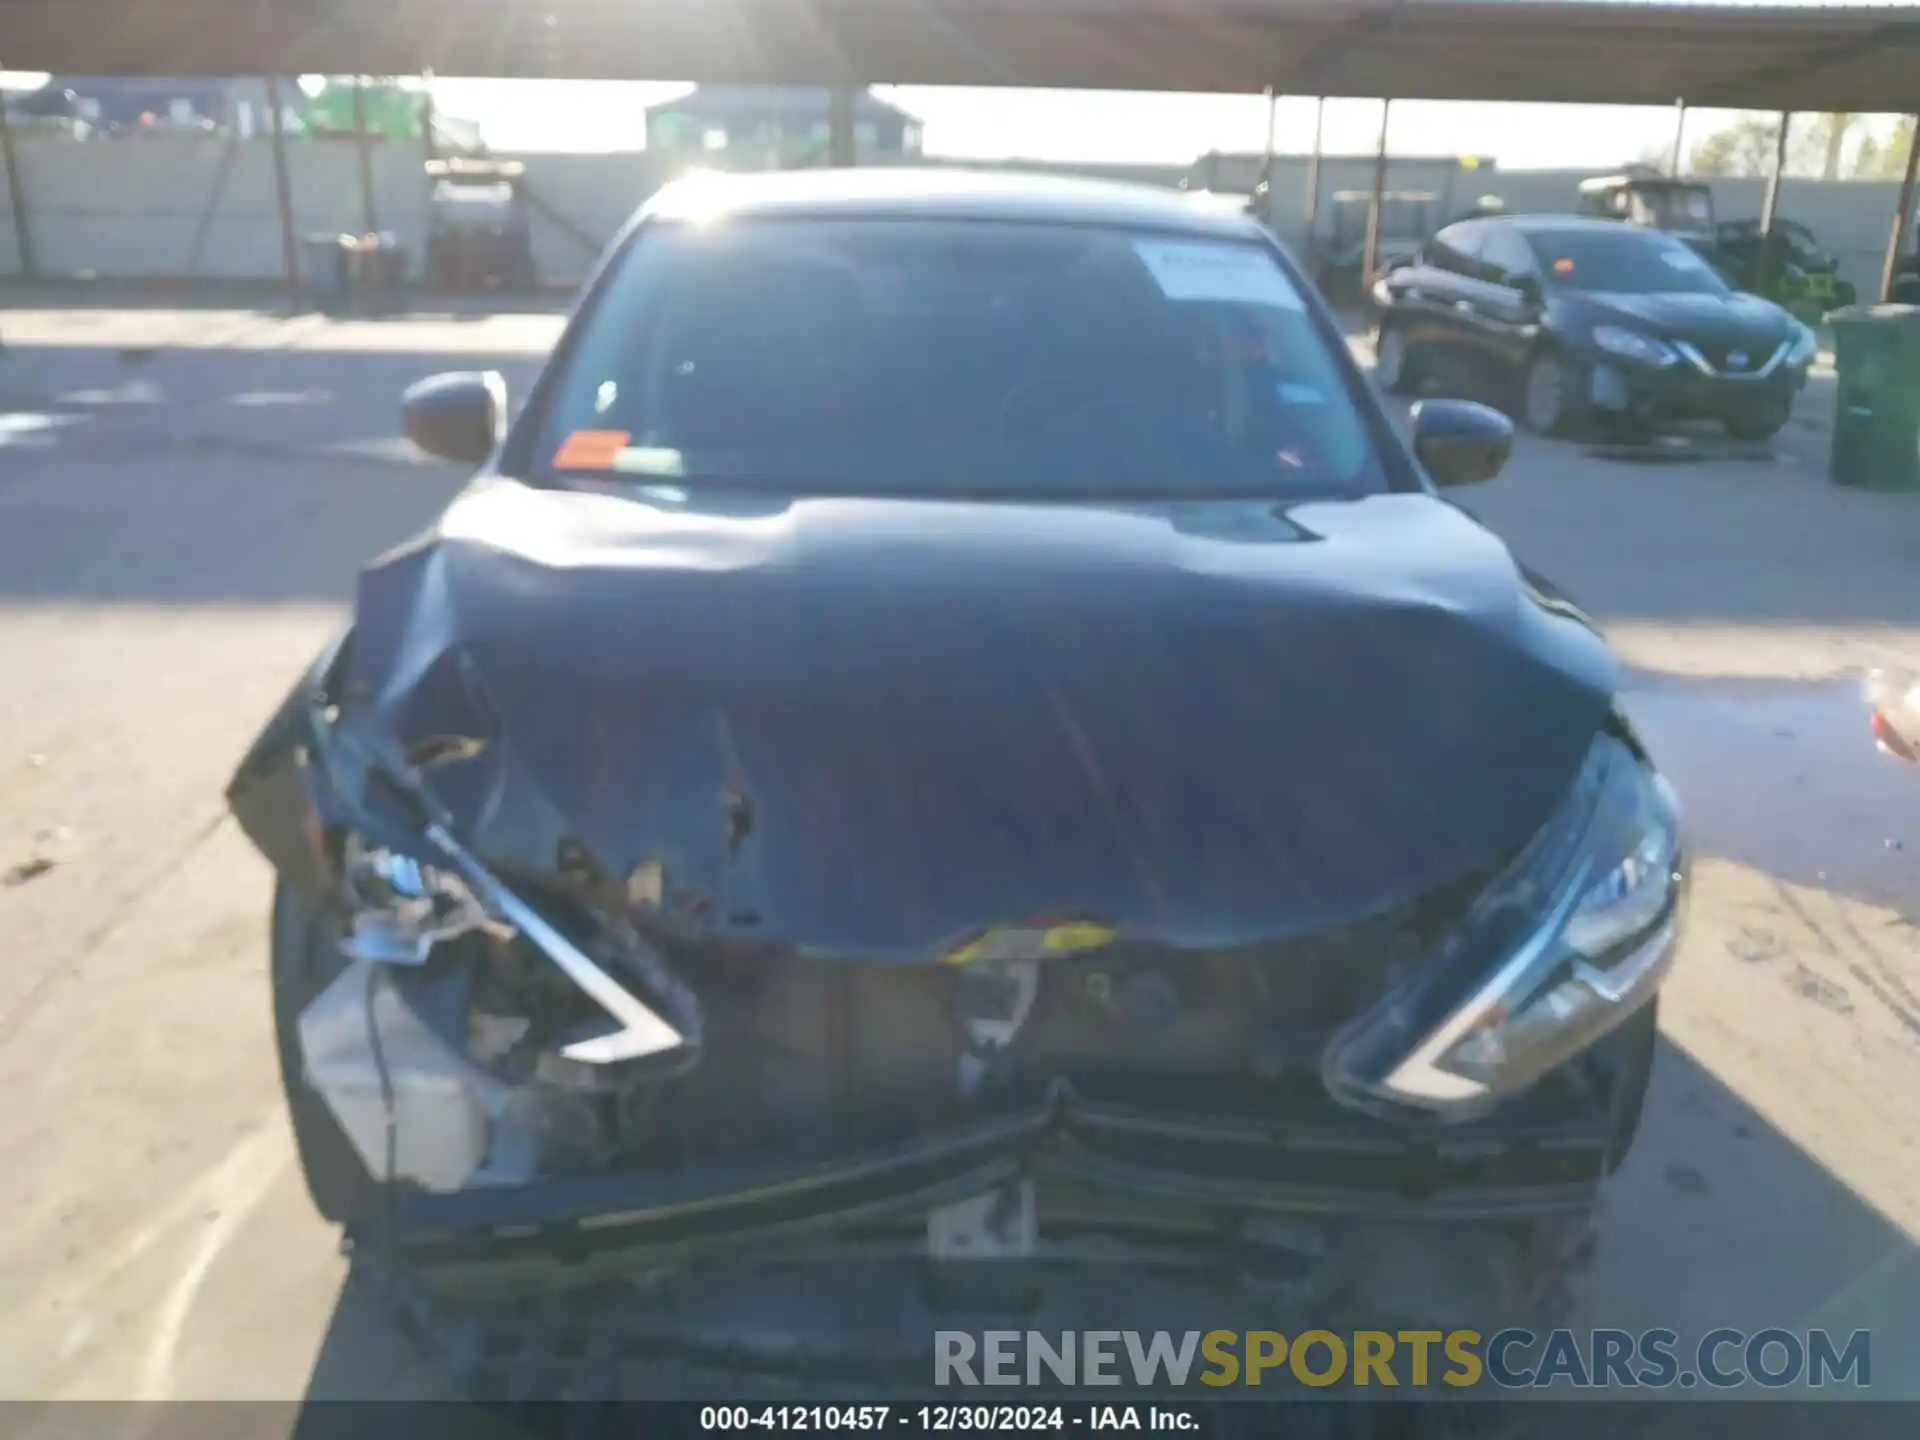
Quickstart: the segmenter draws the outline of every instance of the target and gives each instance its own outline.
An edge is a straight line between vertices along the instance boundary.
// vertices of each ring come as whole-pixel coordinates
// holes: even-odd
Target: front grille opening
[[[1368,919],[1330,931],[1225,949],[1190,951],[1130,941],[1042,963],[1038,996],[1020,1032],[979,1093],[963,1097],[959,1079],[965,1046],[957,968],[803,958],[775,951],[676,947],[673,963],[699,994],[705,1018],[706,1056],[697,1071],[674,1084],[661,1109],[662,1143],[688,1158],[750,1148],[774,1154],[900,1142],[938,1131],[982,1112],[1035,1105],[1063,1080],[1082,1098],[1159,1112],[1280,1118],[1325,1107],[1318,1062],[1327,1037],[1425,962],[1496,867],[1487,867]]]

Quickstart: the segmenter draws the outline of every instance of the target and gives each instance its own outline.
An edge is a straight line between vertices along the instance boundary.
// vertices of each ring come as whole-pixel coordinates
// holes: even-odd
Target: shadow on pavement
[[[208,278],[131,280],[122,278],[23,280],[16,276],[0,277],[0,316],[8,309],[120,312],[158,307],[185,312],[246,312],[265,317],[285,318],[317,312],[318,294],[303,293],[300,305],[290,305],[283,282],[239,281],[223,283]],[[575,293],[572,286],[556,286],[528,293],[471,295],[411,290],[402,297],[404,308],[391,313],[392,319],[466,319],[510,310],[516,313],[563,313]]]
[[[1857,1282],[1912,1265],[1916,1256],[1910,1237],[1762,1116],[1682,1046],[1662,1036],[1640,1137],[1605,1201],[1600,1252],[1580,1298],[1579,1323],[1635,1329],[1662,1325],[1692,1336],[1717,1325],[1746,1330],[1824,1326],[1839,1332],[1882,1325],[1897,1317]],[[1878,1387],[1884,1394],[1920,1332],[1920,1306],[1907,1294],[1898,1303],[1899,1332],[1877,1338]]]
[[[1604,458],[1566,441],[1519,434],[1509,466],[1497,480],[1456,494],[1461,507],[1499,534],[1524,562],[1546,576],[1602,622],[1765,630],[1817,626],[1920,627],[1920,588],[1911,580],[1920,564],[1920,493],[1879,493],[1836,487],[1826,469],[1837,384],[1830,370],[1816,370],[1781,435],[1759,450],[1715,438],[1670,463],[1647,459],[1654,447],[1644,447],[1630,460]],[[1371,351],[1356,330],[1351,346],[1363,369],[1371,371]],[[1407,403],[1384,396],[1390,414],[1404,427]]]
[[[294,602],[345,598],[362,563],[432,520],[464,481],[462,472],[424,458],[400,437],[399,396],[411,382],[442,369],[498,368],[521,394],[537,369],[538,356],[448,350],[174,350],[143,362],[94,347],[15,347],[0,364],[0,602],[175,605]]]
[[[1826,476],[1825,411],[1831,410],[1831,380],[1818,378],[1768,456],[1728,442],[1711,442],[1696,456],[1667,462],[1604,458],[1567,442],[1520,435],[1506,472],[1488,484],[1458,493],[1460,506],[1500,535],[1524,562],[1546,576],[1602,622],[1759,629],[1815,626],[1902,627],[1920,626],[1920,587],[1911,580],[1920,561],[1920,493],[1881,493],[1835,487]]]

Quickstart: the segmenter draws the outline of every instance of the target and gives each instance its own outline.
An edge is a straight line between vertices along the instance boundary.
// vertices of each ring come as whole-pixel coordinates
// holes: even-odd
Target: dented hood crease
[[[1615,662],[1577,611],[1540,598],[1496,539],[1449,504],[1421,494],[1275,508],[1270,502],[1040,505],[756,496],[739,490],[652,500],[483,481],[454,503],[437,530],[369,566],[360,585],[343,720],[417,754],[438,755],[423,774],[466,842],[502,872],[551,872],[570,848],[692,929],[848,958],[929,959],[983,925],[1062,916],[1095,919],[1182,945],[1224,944],[1345,924],[1443,883],[1520,845],[1552,812],[1613,700]]]

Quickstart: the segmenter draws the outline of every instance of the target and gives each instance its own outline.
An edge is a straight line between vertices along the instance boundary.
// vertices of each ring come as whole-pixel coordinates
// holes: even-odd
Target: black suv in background
[[[1388,391],[1410,391],[1427,379],[1493,393],[1539,434],[1642,430],[1677,420],[1715,418],[1739,439],[1768,439],[1784,425],[1818,347],[1814,332],[1771,301],[1734,291],[1694,249],[1670,234],[1596,219],[1550,215],[1471,219],[1445,228],[1426,245],[1414,264],[1391,271],[1376,284],[1378,380]]]

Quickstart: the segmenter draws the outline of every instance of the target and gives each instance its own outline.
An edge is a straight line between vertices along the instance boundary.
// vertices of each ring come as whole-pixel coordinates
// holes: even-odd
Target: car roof
[[[641,209],[641,219],[707,219],[722,215],[1027,221],[1150,229],[1219,237],[1250,238],[1262,233],[1255,220],[1182,192],[1145,185],[977,170],[892,167],[752,173],[701,172],[670,182]]]
[[[1498,227],[1509,227],[1528,234],[1549,233],[1584,233],[1617,234],[1624,232],[1669,239],[1676,238],[1668,232],[1604,218],[1557,214],[1522,214],[1475,217],[1470,221],[1455,222]]]

